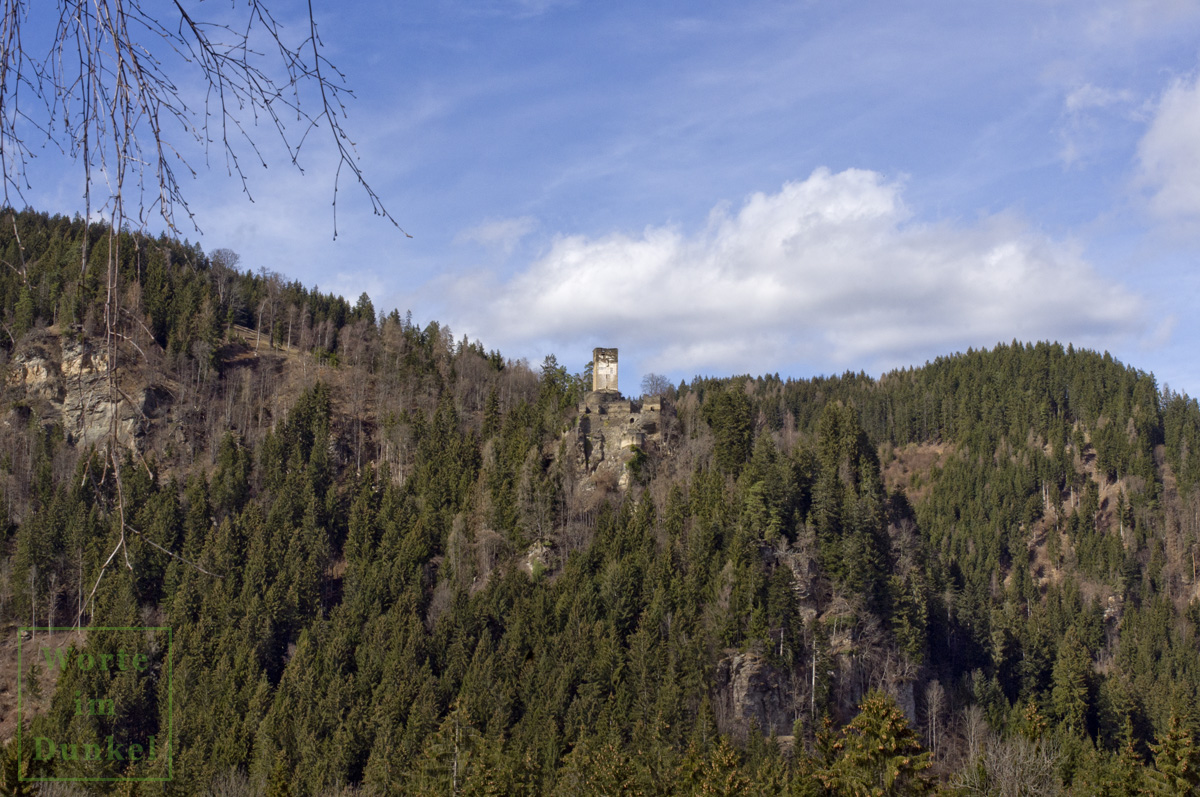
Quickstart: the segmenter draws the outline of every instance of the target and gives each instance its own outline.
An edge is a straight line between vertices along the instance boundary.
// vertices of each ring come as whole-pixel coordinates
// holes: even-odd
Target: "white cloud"
[[[529,215],[521,217],[489,220],[483,223],[460,232],[455,238],[456,242],[470,241],[480,244],[490,249],[499,250],[507,254],[511,253],[517,244],[537,227],[537,220]]]
[[[1142,299],[1098,275],[1071,244],[1047,239],[1011,217],[999,215],[966,226],[913,224],[901,198],[901,185],[871,171],[849,170],[835,174],[820,168],[804,181],[787,183],[777,194],[753,194],[736,213],[714,209],[703,232],[690,236],[670,227],[647,227],[640,235],[570,236],[557,238],[543,257],[505,283],[462,279],[450,291],[460,316],[504,346],[527,347],[536,340],[552,347],[586,347],[617,340],[651,370],[677,374],[786,370],[792,365],[818,369],[881,368],[918,362],[941,353],[1013,339],[1054,339],[1099,347],[1142,331]]]
[[[1162,95],[1148,129],[1138,147],[1141,184],[1152,192],[1150,199],[1151,210],[1163,220],[1190,225],[1200,224],[1200,77],[1175,80]]]
[[[541,16],[557,9],[574,5],[576,0],[481,0],[468,0],[456,4],[459,12],[468,16],[497,17],[519,19],[527,19]]]
[[[1074,89],[1068,93],[1064,103],[1066,111],[1073,114],[1093,109],[1102,109],[1118,103],[1128,103],[1132,98],[1132,93],[1127,90],[1115,90],[1096,86],[1088,83]]]
[[[1057,128],[1058,135],[1062,142],[1059,157],[1066,167],[1088,162],[1102,156],[1106,138],[1110,133],[1112,118],[1136,119],[1138,112],[1134,107],[1134,93],[1127,89],[1115,89],[1084,83],[1068,91],[1064,97],[1061,118]]]
[[[1193,0],[1105,0],[1098,2],[1084,4],[1088,11],[1088,31],[1093,37],[1102,41],[1127,41],[1134,38],[1150,36],[1165,30],[1173,30],[1195,19],[1200,11]]]

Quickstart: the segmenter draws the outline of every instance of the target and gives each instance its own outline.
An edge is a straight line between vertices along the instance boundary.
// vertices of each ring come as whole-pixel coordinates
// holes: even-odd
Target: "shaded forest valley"
[[[0,340],[5,374],[0,412],[0,604],[4,794],[37,793],[19,775],[170,779],[88,784],[88,789],[123,793],[516,795],[1191,794],[1200,786],[1200,493],[1200,405],[1108,355],[1047,342],[998,344],[881,376],[697,378],[666,390],[656,440],[630,450],[623,481],[595,467],[578,434],[590,377],[549,357],[532,366],[395,311],[379,313],[365,294],[354,304],[270,273],[241,271],[234,253],[128,234],[110,242],[106,227],[25,210],[0,228]],[[18,627],[170,627],[171,648],[154,647],[144,671],[16,669]],[[32,744],[16,745],[18,687],[25,702],[23,735],[95,743],[154,735],[172,754],[138,760],[38,760]],[[79,712],[79,694],[120,694],[114,714]],[[90,632],[86,650],[115,653],[123,642],[112,632]],[[86,644],[62,630],[24,644]],[[105,290],[110,251],[119,257],[117,296]],[[77,793],[61,782],[44,793]]]

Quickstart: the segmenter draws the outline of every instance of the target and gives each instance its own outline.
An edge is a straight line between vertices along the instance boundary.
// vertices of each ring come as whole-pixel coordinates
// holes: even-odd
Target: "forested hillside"
[[[35,710],[23,734],[84,742],[154,736],[172,752],[150,760],[38,760],[32,745],[7,744],[3,787],[20,794],[17,772],[66,777],[169,777],[167,781],[98,784],[145,794],[829,794],[1188,794],[1200,784],[1200,406],[1103,353],[1014,341],[881,376],[695,378],[664,395],[661,442],[639,453],[627,489],[591,473],[576,452],[584,378],[550,357],[533,367],[360,297],[355,305],[268,273],[240,272],[235,254],[125,234],[121,243],[119,304],[106,294],[107,227],[25,211],[0,228],[0,316],[5,377],[0,413],[0,618],[4,632],[3,729],[15,737],[17,682]],[[171,627],[171,652],[156,647],[143,673],[15,672],[18,626]],[[115,714],[80,712],[77,697],[109,688],[123,695]],[[119,645],[108,631],[75,642],[98,654]]]

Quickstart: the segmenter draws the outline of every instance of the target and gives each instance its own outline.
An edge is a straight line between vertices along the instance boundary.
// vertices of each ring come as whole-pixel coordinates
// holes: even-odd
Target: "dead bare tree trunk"
[[[934,759],[938,758],[941,727],[940,724],[941,716],[945,706],[945,691],[939,681],[933,679],[925,689],[927,734],[929,747]]]
[[[58,596],[57,573],[52,571],[49,578],[49,583],[47,613],[47,631],[49,639],[53,641],[53,635],[55,611],[55,606]]]

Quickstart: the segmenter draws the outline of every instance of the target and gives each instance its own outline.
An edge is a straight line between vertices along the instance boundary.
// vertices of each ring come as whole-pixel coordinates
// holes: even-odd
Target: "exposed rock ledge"
[[[173,400],[172,392],[165,385],[150,385],[136,381],[126,372],[119,381],[119,391],[114,398],[108,383],[108,352],[102,347],[44,330],[27,341],[12,355],[5,380],[10,398],[35,411],[42,422],[59,422],[73,444],[85,446],[102,441],[109,435],[115,419],[118,440],[124,447],[139,448],[151,419],[164,416]],[[14,422],[11,414],[6,423]]]

